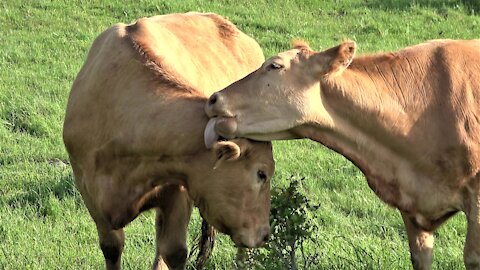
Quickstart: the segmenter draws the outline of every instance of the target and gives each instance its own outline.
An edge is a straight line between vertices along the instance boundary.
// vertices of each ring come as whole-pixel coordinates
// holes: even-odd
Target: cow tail
[[[216,232],[212,226],[210,225],[202,218],[201,235],[194,241],[194,245],[191,250],[189,257],[191,257],[198,251],[197,257],[195,263],[195,270],[199,270],[203,269],[207,262],[213,250],[215,241]]]

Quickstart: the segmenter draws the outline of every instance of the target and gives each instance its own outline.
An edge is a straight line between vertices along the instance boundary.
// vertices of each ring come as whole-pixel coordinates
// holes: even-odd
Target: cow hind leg
[[[110,229],[108,226],[104,226],[97,224],[97,228],[99,236],[100,247],[103,253],[105,260],[106,265],[106,269],[111,270],[117,270],[121,269],[121,255],[123,250],[125,238],[123,228],[115,230]]]
[[[464,210],[467,218],[467,231],[466,240],[464,248],[464,262],[466,269],[471,270],[480,270],[480,204],[480,191],[477,187],[473,192],[470,192],[465,204],[466,206]]]
[[[153,269],[185,269],[188,252],[187,247],[187,233],[188,225],[193,207],[184,188],[179,186],[168,186],[163,188],[159,197],[161,200],[157,209],[156,224],[156,235],[157,249]]]
[[[434,237],[432,232],[426,231],[417,226],[415,222],[408,216],[402,212],[402,217],[405,225],[409,243],[410,250],[410,254],[413,267],[416,270],[424,270],[431,269]]]

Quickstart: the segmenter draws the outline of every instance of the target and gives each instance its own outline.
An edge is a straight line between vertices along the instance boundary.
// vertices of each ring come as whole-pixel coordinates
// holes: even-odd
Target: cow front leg
[[[156,243],[157,249],[153,269],[185,269],[188,252],[187,247],[187,230],[193,206],[185,189],[180,186],[173,185],[163,188],[159,197],[160,199],[159,207],[157,208],[156,227]]]
[[[164,223],[163,212],[160,208],[156,208],[156,223],[155,221],[156,229],[156,252],[154,261],[152,269],[155,270],[168,270],[169,268],[165,262],[162,257],[161,250],[161,248],[159,247],[162,235],[162,232],[164,227]]]
[[[465,213],[467,218],[467,231],[466,240],[464,248],[464,262],[466,269],[471,270],[480,270],[480,204],[480,192],[479,188],[475,188],[470,191],[466,201]]]
[[[123,228],[115,230],[111,229],[107,226],[97,224],[97,228],[99,236],[100,247],[103,253],[105,260],[107,270],[117,270],[121,269],[121,255],[123,250],[125,238]]]
[[[414,270],[426,270],[431,269],[433,249],[433,245],[434,241],[433,232],[426,231],[418,227],[411,217],[410,217],[401,211],[402,216],[405,226],[409,243],[411,260]]]

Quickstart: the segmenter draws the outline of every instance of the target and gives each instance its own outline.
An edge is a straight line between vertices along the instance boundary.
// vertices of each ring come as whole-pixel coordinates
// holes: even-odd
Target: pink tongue
[[[217,119],[215,118],[211,118],[207,124],[204,133],[204,141],[207,148],[207,149],[211,149],[214,143],[218,140],[219,136],[215,131],[214,129],[215,123]]]

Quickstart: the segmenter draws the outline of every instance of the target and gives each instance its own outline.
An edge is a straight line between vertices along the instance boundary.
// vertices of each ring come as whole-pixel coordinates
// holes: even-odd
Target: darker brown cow
[[[319,142],[345,156],[361,169],[374,192],[384,201],[400,210],[407,230],[412,260],[415,269],[427,269],[431,267],[434,231],[458,210],[466,214],[468,225],[464,254],[465,267],[480,270],[480,40],[435,40],[394,52],[355,57],[356,43],[349,41],[324,51],[315,52],[304,42],[297,43],[294,49],[279,54],[269,59],[256,71],[212,96],[206,106],[206,112],[214,119],[216,131],[227,137],[243,137],[266,140],[277,139],[309,138]]]
[[[270,180],[274,171],[271,144],[240,139],[216,142],[210,151],[203,145],[203,131],[208,120],[203,108],[209,94],[259,67],[264,58],[257,43],[241,32],[230,22],[215,14],[188,13],[167,15],[141,19],[130,25],[118,24],[103,32],[94,42],[86,60],[72,87],[66,113],[63,136],[73,169],[76,184],[97,227],[100,243],[108,269],[120,269],[124,240],[123,228],[143,211],[154,207],[157,211],[157,253],[153,269],[184,269],[186,260],[186,234],[193,203],[198,207],[202,216],[217,229],[230,235],[237,246],[256,247],[264,243],[269,234]]]

